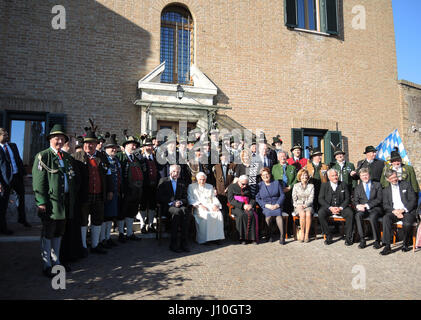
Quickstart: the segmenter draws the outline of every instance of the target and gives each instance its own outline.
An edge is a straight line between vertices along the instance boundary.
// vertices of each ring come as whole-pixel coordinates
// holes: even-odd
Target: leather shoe
[[[143,239],[138,237],[133,233],[131,236],[125,238],[128,240],[135,241],[139,241]]]
[[[386,245],[384,249],[379,253],[382,255],[387,255],[391,253],[392,253],[392,251],[390,247],[390,245]]]
[[[42,272],[45,276],[49,278],[53,278],[55,276],[52,273],[52,267],[48,267],[44,269],[43,268]]]
[[[107,252],[106,250],[102,248],[98,245],[97,247],[93,248],[92,247],[90,251],[91,253],[102,254],[106,254]]]
[[[353,242],[351,240],[347,239],[345,241],[345,246],[349,246],[353,245]]]
[[[326,238],[326,240],[324,242],[325,245],[329,245],[332,244],[333,240],[332,242],[332,237],[331,235],[327,235]]]
[[[382,247],[379,241],[375,241],[373,245],[373,248],[376,249],[380,249]]]
[[[401,249],[402,252],[407,252],[412,250],[407,246],[407,245],[403,245]]]
[[[31,228],[33,226],[26,221],[19,221],[17,222],[23,225],[23,226],[27,228]]]
[[[285,239],[280,239],[279,243],[282,245],[285,245]]]
[[[119,236],[118,241],[121,243],[125,243],[126,241],[125,235],[123,233],[119,233]]]
[[[179,248],[172,246],[170,246],[169,249],[174,252],[179,253],[183,252],[183,250]]]
[[[363,249],[366,247],[366,241],[365,240],[361,240],[359,245],[358,248]]]

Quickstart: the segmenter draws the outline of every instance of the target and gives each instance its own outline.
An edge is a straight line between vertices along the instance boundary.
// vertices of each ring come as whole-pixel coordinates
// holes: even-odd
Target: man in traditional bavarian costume
[[[384,167],[382,175],[380,181],[383,188],[389,187],[390,183],[386,178],[385,173],[387,169],[391,170],[395,170],[397,173],[398,180],[401,181],[403,180],[409,182],[417,196],[420,190],[419,184],[418,184],[415,172],[413,167],[407,164],[403,164],[402,159],[398,150],[392,151],[389,160]]]
[[[302,157],[302,148],[300,144],[295,144],[291,149],[292,157],[287,160],[288,164],[291,165],[295,166],[297,170],[297,172],[302,168],[306,166],[308,161],[306,158]]]
[[[111,228],[114,220],[117,220],[118,215],[120,206],[121,198],[121,192],[122,172],[121,165],[119,161],[116,156],[120,148],[116,140],[116,135],[107,133],[105,135],[105,141],[103,147],[105,151],[109,165],[113,182],[113,199],[105,201],[104,214],[104,221],[102,225],[101,231],[100,242],[104,248],[109,249],[117,245],[111,238]]]
[[[154,232],[155,230],[153,224],[155,216],[156,210],[156,196],[157,186],[160,179],[158,168],[158,164],[155,157],[153,150],[153,146],[152,139],[147,137],[144,141],[143,147],[144,147],[143,159],[146,165],[147,171],[145,177],[144,185],[141,204],[141,216],[142,218],[141,223],[143,222],[142,228],[142,232]],[[147,219],[147,225],[146,222],[146,217]]]
[[[96,150],[98,142],[96,135],[92,130],[88,129],[83,144],[83,151],[74,154],[74,159],[80,162],[82,182],[87,190],[87,196],[81,205],[81,230],[82,244],[84,248],[84,255],[88,256],[87,241],[88,217],[90,214],[91,222],[91,253],[105,254],[107,252],[99,243],[102,224],[104,220],[104,201],[113,199],[113,184],[108,161],[104,153]]]
[[[349,191],[351,195],[358,182],[351,177],[356,173],[354,164],[349,162],[345,160],[345,152],[339,148],[335,146],[334,157],[336,161],[330,164],[330,168],[337,170],[339,177],[339,181],[344,182],[348,187]]]
[[[328,182],[327,174],[328,166],[322,162],[322,157],[323,153],[318,149],[314,149],[311,147],[309,147],[310,151],[310,159],[307,163],[304,168],[309,172],[310,179],[309,183],[312,183],[314,186],[314,199],[318,199],[319,194],[322,183]],[[313,202],[315,212],[317,212],[319,206],[317,201]]]
[[[138,213],[143,191],[144,182],[144,178],[147,173],[145,163],[143,159],[135,155],[135,151],[141,146],[139,141],[133,136],[128,136],[122,145],[124,148],[124,152],[118,153],[117,156],[121,164],[123,177],[122,182],[122,204],[120,213],[118,218],[119,234],[119,241],[123,243],[126,239],[131,240],[141,240],[141,238],[136,237],[133,231],[133,225],[134,219]],[[124,235],[124,221],[127,229],[126,238]]]
[[[51,270],[53,265],[60,265],[61,263],[59,259],[61,240],[65,230],[66,217],[71,217],[72,213],[75,193],[74,174],[71,163],[71,156],[66,153],[62,153],[61,148],[69,138],[62,129],[61,125],[54,125],[48,137],[50,144],[49,148],[36,154],[32,170],[33,184],[33,188],[36,204],[38,208],[38,214],[42,221],[41,254],[43,261],[43,273],[48,277],[53,277]],[[52,256],[52,249],[54,253]]]

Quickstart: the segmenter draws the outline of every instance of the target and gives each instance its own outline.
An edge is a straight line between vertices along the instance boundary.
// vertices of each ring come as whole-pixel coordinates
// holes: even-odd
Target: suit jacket
[[[226,196],[227,194],[225,190],[233,181],[235,177],[236,165],[237,164],[232,163],[228,164],[227,168],[226,179],[224,179],[223,173],[222,164],[219,163],[213,167],[213,173],[215,178],[217,194],[220,195]]]
[[[69,154],[63,152],[63,156],[64,168],[60,168],[59,163],[59,159],[56,153],[50,148],[49,148],[35,155],[32,171],[32,177],[33,189],[37,206],[44,205],[46,206],[47,214],[54,220],[61,220],[67,217],[72,219],[73,213],[73,207],[76,195],[76,174],[73,167],[73,160]],[[65,206],[65,182],[64,177],[65,173],[67,178],[69,197],[70,208]]]
[[[359,204],[369,204],[367,205],[371,208],[370,209],[377,207],[382,208],[383,196],[381,184],[377,182],[373,181],[371,181],[370,197],[368,200],[367,198],[363,182],[358,185],[357,185],[354,191],[354,195],[353,202],[354,206],[358,205]]]
[[[13,179],[12,178],[12,164],[6,156],[4,149],[0,146],[0,183],[3,185],[9,185],[9,180]],[[9,153],[12,152],[15,160],[18,171],[17,173],[20,177],[24,177],[26,174],[23,164],[23,162],[21,158],[17,147],[15,143],[7,142]],[[8,168],[10,168],[10,176],[7,176]]]
[[[286,169],[287,182],[287,186],[283,187],[292,186],[297,182],[296,175],[297,177],[297,170],[295,166],[287,164]],[[272,173],[273,179],[283,181],[283,176],[284,172],[283,167],[282,165],[278,163],[272,167]]]
[[[400,181],[399,184],[400,193],[402,202],[409,213],[413,211],[417,208],[417,198],[415,193],[411,185],[406,181]],[[392,189],[391,185],[383,189],[383,207],[386,213],[394,210],[393,208]]]
[[[319,204],[322,208],[326,209],[332,206],[341,207],[345,209],[349,205],[350,201],[350,195],[348,187],[344,182],[338,181],[338,185],[336,191],[338,195],[338,200],[335,206],[332,201],[333,200],[334,192],[331,186],[330,181],[326,182],[327,183],[322,183],[318,199]]]
[[[170,177],[165,177],[160,180],[157,191],[157,200],[163,208],[168,208],[170,203],[176,201],[182,201],[184,207],[188,206],[187,195],[187,186],[181,179],[177,179],[176,189],[176,193],[174,194]]]
[[[415,172],[413,167],[409,165],[402,164],[402,180],[408,181],[410,183],[416,194],[420,191],[419,185],[417,181]],[[380,181],[384,189],[385,188],[390,185],[385,176],[385,173],[388,168],[393,170],[393,166],[390,164],[386,164],[383,169],[382,175]]]
[[[384,161],[379,159],[374,159],[372,163],[370,165],[366,159],[365,159],[363,160],[358,161],[357,166],[357,171],[356,169],[357,174],[353,176],[353,179],[358,180],[359,180],[359,170],[362,168],[368,168],[370,173],[370,177],[372,181],[380,182],[381,177],[384,166]]]

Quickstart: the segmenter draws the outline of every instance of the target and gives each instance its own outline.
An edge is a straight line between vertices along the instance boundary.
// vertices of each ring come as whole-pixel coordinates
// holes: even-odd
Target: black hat
[[[116,134],[111,134],[111,135],[107,132],[105,135],[105,141],[103,147],[105,149],[111,147],[119,147],[119,146],[116,140]]]
[[[335,146],[332,142],[330,142],[333,148],[334,152],[333,156],[336,157],[336,155],[341,154],[345,155],[346,154],[340,147],[341,143],[339,143]]]
[[[137,145],[138,149],[141,145],[140,141],[133,136],[126,136],[126,140],[122,143],[123,148],[124,147],[129,143],[135,143]]]
[[[96,133],[92,131],[91,128],[85,128],[86,132],[86,134],[83,138],[83,142],[85,143],[88,142],[94,142],[98,143],[98,140],[95,134]]]
[[[152,138],[150,137],[146,137],[143,142],[143,146],[151,146],[153,145],[152,140]]]
[[[372,146],[367,146],[365,149],[364,155],[365,154],[369,152],[377,152],[376,148],[375,148]]]
[[[346,153],[342,150],[338,149],[340,150],[336,150],[334,153],[334,157],[336,157],[336,155],[341,154],[345,155]]]
[[[300,144],[296,144],[290,149],[291,153],[294,149],[298,149],[303,150],[302,146]]]
[[[319,148],[315,148],[315,149],[311,146],[307,147],[308,150],[309,148],[310,154],[310,159],[315,156],[317,155],[321,155],[323,154],[320,150]]]
[[[98,142],[100,142],[105,143],[106,139],[105,135],[99,134],[97,136]]]
[[[55,124],[52,128],[48,136],[47,137],[49,140],[52,136],[59,135],[63,135],[65,138],[65,142],[69,141],[69,138],[65,132],[64,134],[64,131],[62,127],[63,126],[59,124]]]
[[[277,137],[273,137],[272,147],[273,145],[274,147],[276,143],[284,144],[282,143],[284,142],[280,139],[280,135],[275,136]]]
[[[402,161],[402,159],[398,150],[394,149],[396,150],[392,151],[391,152],[390,160],[388,161],[392,162],[398,160]]]

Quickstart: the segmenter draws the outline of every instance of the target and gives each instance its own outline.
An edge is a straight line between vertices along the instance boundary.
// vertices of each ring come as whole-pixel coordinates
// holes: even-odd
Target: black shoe
[[[412,250],[407,246],[407,245],[403,245],[401,249],[402,252],[407,252]]]
[[[0,231],[0,233],[7,235],[12,235],[14,232],[12,230],[8,229],[4,229]]]
[[[379,241],[375,241],[373,245],[373,248],[376,249],[380,249],[382,247]]]
[[[91,253],[100,254],[105,254],[108,252],[99,245],[97,247],[93,248],[92,247],[90,251]]]
[[[390,247],[390,245],[386,245],[384,249],[379,253],[382,255],[387,255],[391,253],[392,253],[392,251]]]
[[[353,241],[352,241],[348,239],[346,239],[345,242],[345,246],[349,246],[353,245]]]
[[[25,220],[22,220],[17,222],[23,225],[23,226],[27,228],[31,228],[33,226],[30,224]]]
[[[119,233],[119,237],[118,240],[120,243],[124,243],[126,242],[126,238],[124,234],[123,233]]]
[[[183,250],[181,249],[170,245],[169,249],[174,252],[179,253],[183,252]]]
[[[147,233],[146,226],[143,226],[141,229],[141,233],[144,234],[146,234]]]
[[[134,241],[139,241],[143,239],[138,237],[134,234],[134,233],[130,236],[126,237],[127,240]]]
[[[222,240],[216,240],[213,242],[217,245],[222,245]]]
[[[54,274],[52,272],[52,267],[48,267],[44,269],[43,268],[42,272],[46,277],[50,278],[50,279],[54,277]]]
[[[326,240],[324,242],[325,245],[329,245],[332,244],[333,240],[332,242],[332,237],[331,235],[327,235],[326,238]]]
[[[358,248],[363,249],[366,247],[366,241],[365,240],[361,240],[359,245]]]
[[[109,244],[107,240],[103,240],[101,244],[101,247],[105,249],[111,249],[112,247],[113,246]]]
[[[285,239],[280,239],[279,243],[282,245],[285,245]]]
[[[111,239],[106,240],[107,244],[111,247],[119,246],[118,245],[118,244],[110,238]]]

